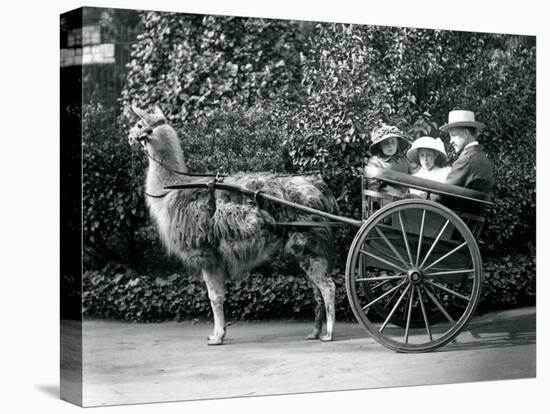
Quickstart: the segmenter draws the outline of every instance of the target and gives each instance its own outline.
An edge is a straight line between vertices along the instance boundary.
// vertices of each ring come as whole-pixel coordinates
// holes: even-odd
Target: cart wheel
[[[346,287],[349,302],[357,319],[378,342],[391,349],[402,352],[422,352],[434,350],[453,340],[460,332],[473,315],[481,293],[482,273],[482,262],[478,246],[470,230],[458,216],[448,208],[430,200],[400,200],[379,210],[366,221],[357,233],[349,251],[346,268]]]
[[[373,302],[366,312],[375,312],[369,314],[369,319],[374,320],[384,320],[390,316],[389,322],[402,328],[406,327],[407,321],[407,314],[402,312],[398,308],[392,315],[389,315],[392,308],[393,299],[401,292],[395,289],[392,294],[378,301],[374,301],[377,297],[393,288],[399,279],[387,279],[374,283],[367,281],[358,281],[357,283],[361,290],[367,303]],[[375,267],[367,267],[364,260],[360,258],[363,276],[368,274],[370,277],[391,276],[398,276],[396,272],[381,270]],[[425,326],[423,315],[418,313],[413,313],[410,318],[408,323],[410,328],[417,328]],[[440,312],[427,312],[427,317],[430,325],[444,320],[444,315]]]

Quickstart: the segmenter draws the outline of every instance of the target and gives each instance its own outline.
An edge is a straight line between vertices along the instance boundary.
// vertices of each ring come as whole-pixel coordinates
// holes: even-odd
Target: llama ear
[[[143,120],[147,122],[148,115],[147,112],[141,109],[134,105],[131,106],[133,112],[139,117]]]
[[[155,105],[154,108],[154,115],[159,118],[165,120],[166,118],[164,114],[158,105]]]

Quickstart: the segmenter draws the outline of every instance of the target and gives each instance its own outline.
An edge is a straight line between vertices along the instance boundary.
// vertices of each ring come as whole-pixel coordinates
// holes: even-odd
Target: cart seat
[[[478,191],[454,185],[439,182],[406,174],[391,170],[370,166],[364,168],[366,178],[373,178],[391,184],[416,189],[430,193],[453,197],[485,205],[492,205],[489,195]]]
[[[455,207],[453,211],[457,213],[477,238],[483,229],[485,221],[483,214],[485,207],[493,204],[489,195],[475,190],[439,182],[373,166],[368,166],[364,168],[365,174],[364,178],[378,180],[393,185],[421,190],[427,193],[429,198],[431,194],[449,197],[470,205],[474,204],[478,207],[475,212],[469,211],[461,211]],[[374,191],[366,187],[367,180],[363,179],[362,197],[363,201],[363,220],[369,217],[376,208],[372,200],[381,201],[380,205],[384,205],[399,198],[395,196]],[[407,232],[416,233],[418,232],[421,215],[420,211],[406,211],[402,217]],[[440,217],[431,217],[426,220],[427,226],[424,230],[428,236],[435,237],[443,223]],[[400,229],[400,224],[395,216],[391,218],[390,226]],[[452,230],[448,230],[442,236],[442,240],[452,240]]]

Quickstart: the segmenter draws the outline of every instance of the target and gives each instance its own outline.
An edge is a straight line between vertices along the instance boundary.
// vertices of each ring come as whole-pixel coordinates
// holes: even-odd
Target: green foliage
[[[303,64],[304,79],[307,95],[293,135],[286,142],[295,165],[302,169],[321,168],[343,173],[349,178],[354,166],[361,162],[367,154],[371,131],[382,122],[390,123],[410,132],[413,136],[433,134],[437,126],[426,111],[437,98],[436,92],[428,91],[442,71],[441,58],[444,35],[439,31],[331,24],[318,24],[312,36],[316,41],[310,43],[310,50]],[[350,192],[357,192],[354,187]]]
[[[495,165],[500,165],[495,171],[496,186],[495,191],[495,205],[489,208],[487,215],[488,221],[485,239],[490,242],[489,247],[493,250],[506,246],[524,254],[530,248],[534,254],[536,223],[536,177],[535,160],[536,156],[534,136],[527,136],[518,142],[517,149],[510,153],[500,152],[494,160]]]
[[[202,118],[196,120],[178,128],[183,151],[190,167],[195,171],[202,171],[234,173],[240,171],[272,171],[283,172],[287,170],[286,164],[290,162],[280,145],[285,135],[285,124],[271,115],[277,110],[266,105],[257,104],[247,109],[223,107],[212,111],[212,115],[206,119]]]
[[[517,306],[535,305],[536,299],[536,261],[534,255],[518,254],[514,253],[504,255],[503,257],[486,260],[484,264],[484,282],[482,288],[482,297],[480,301],[480,309],[486,309],[507,308]]]
[[[136,102],[143,106],[158,104],[162,107],[170,121],[191,119],[209,115],[214,108],[239,105],[245,107],[261,99],[273,100],[277,97],[292,101],[297,95],[300,78],[298,62],[300,54],[300,42],[295,41],[300,29],[300,24],[275,20],[249,19],[235,17],[188,15],[173,13],[145,12],[143,16],[144,33],[139,36],[133,50],[133,59],[129,65],[128,84],[122,95],[122,101],[129,112],[128,103]]]
[[[536,55],[534,46],[528,39],[512,36],[484,34],[468,34],[461,33],[459,39],[467,40],[470,47],[466,54],[459,48],[451,58],[463,67],[462,82],[457,82],[453,76],[445,85],[445,95],[441,95],[440,104],[442,109],[471,108],[479,119],[487,125],[479,140],[484,146],[494,165],[496,184],[494,191],[495,206],[487,213],[488,223],[485,238],[492,249],[497,250],[508,246],[525,253],[528,243],[534,243],[533,235],[536,227],[536,122],[535,114],[536,98]],[[445,119],[443,112],[440,119]]]
[[[145,245],[151,246],[152,233],[147,227],[147,216],[143,193],[144,171],[146,167],[140,154],[132,154],[128,145],[123,141],[125,134],[110,122],[110,108],[97,104],[84,105],[83,114],[83,185],[82,189],[83,205],[84,268],[101,267],[107,262],[114,260],[123,263],[136,265]]]
[[[211,319],[212,315],[205,285],[198,278],[176,273],[163,277],[141,274],[119,265],[109,265],[100,271],[86,271],[83,278],[83,296],[84,314],[88,317],[101,317],[143,322],[205,318]],[[255,272],[245,278],[227,281],[227,296],[225,304],[225,313],[228,319],[243,320],[286,318],[313,319],[315,303],[310,285],[305,276],[289,274],[287,269],[278,269],[273,272]],[[485,276],[479,310],[491,310],[535,303],[536,262],[532,255],[507,254],[503,258],[487,260],[483,267]],[[331,274],[336,286],[336,315],[338,320],[353,321],[354,317],[347,301],[343,271],[335,269]]]
[[[163,278],[149,275],[141,275],[122,266],[109,265],[100,271],[86,271],[83,278],[83,303],[85,317],[102,317],[143,322],[197,318],[211,318],[212,314],[204,282],[196,278],[176,273]],[[305,276],[287,276],[277,272],[269,275],[254,272],[249,277],[236,280],[229,280],[227,284],[227,297],[224,308],[227,319],[241,320],[287,318],[313,319],[315,303],[310,285]],[[336,311],[339,319],[352,320],[353,316],[347,301],[342,274],[337,271],[332,273],[337,289]]]
[[[438,126],[446,122],[448,111],[456,108],[473,110],[488,127],[480,138],[494,164],[497,183],[494,194],[496,206],[489,213],[486,237],[492,250],[514,246],[522,248],[534,230],[535,214],[535,50],[529,39],[501,35],[371,26],[349,26],[337,24],[317,24],[313,37],[318,41],[312,43],[303,64],[304,82],[307,91],[306,102],[299,113],[292,115],[294,127],[285,143],[295,167],[304,170],[320,168],[337,194],[344,215],[355,215],[359,207],[357,166],[367,154],[371,131],[382,121],[398,126],[414,138],[422,135],[439,136]],[[442,135],[443,140],[448,142],[448,136]]]

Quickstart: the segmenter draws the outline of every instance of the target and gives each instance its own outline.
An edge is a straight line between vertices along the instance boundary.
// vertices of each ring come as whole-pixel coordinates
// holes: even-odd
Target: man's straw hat
[[[483,123],[475,121],[475,116],[474,112],[470,111],[462,110],[454,110],[449,112],[448,117],[448,123],[438,128],[442,131],[447,131],[452,128],[457,127],[471,127],[476,129],[480,131],[486,127]]]

